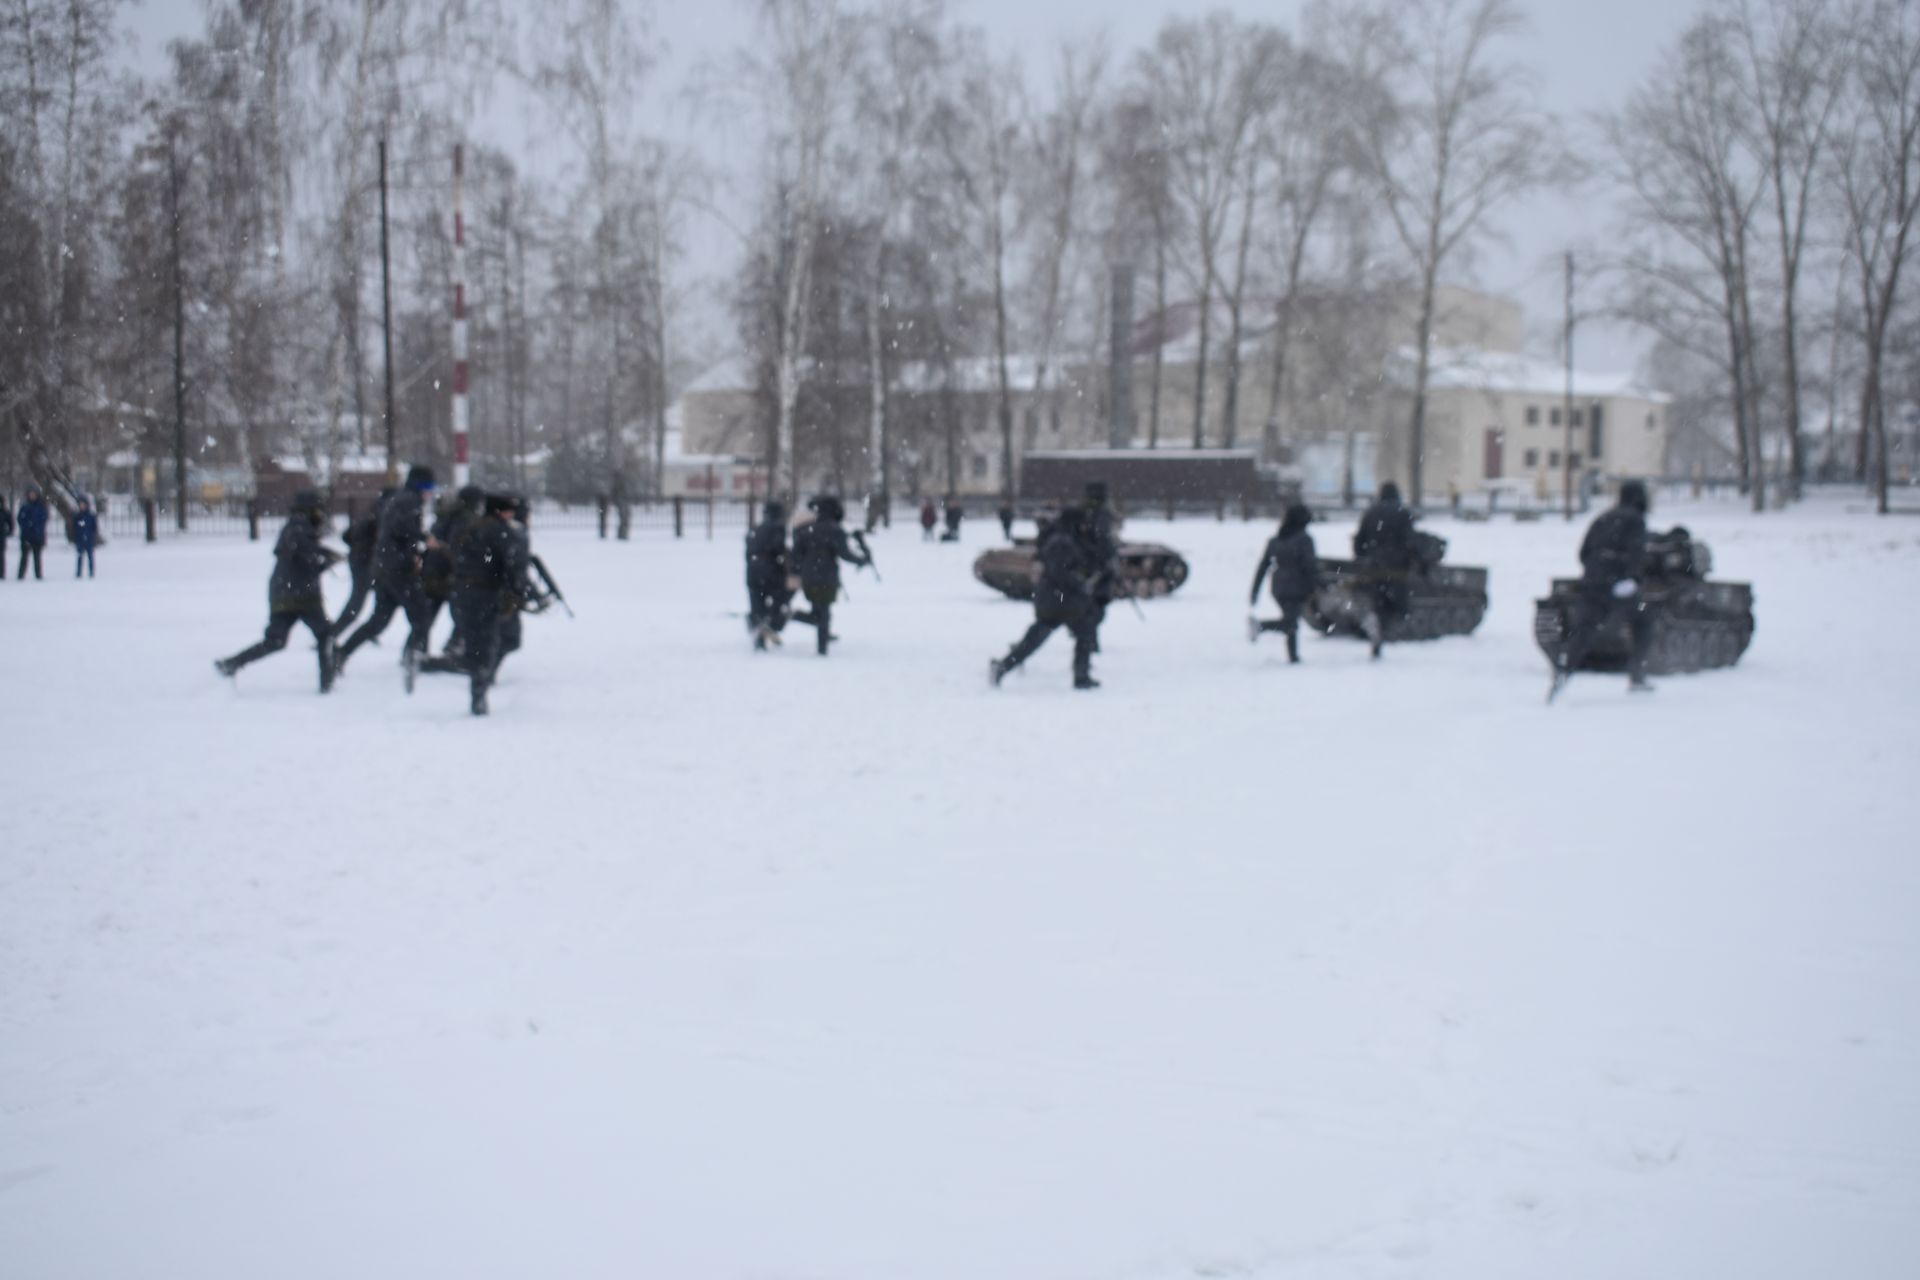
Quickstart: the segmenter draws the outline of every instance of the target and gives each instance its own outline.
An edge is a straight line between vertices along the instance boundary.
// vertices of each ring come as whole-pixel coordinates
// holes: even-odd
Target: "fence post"
[[[598,537],[603,540],[607,537],[608,529],[609,503],[607,495],[603,494],[596,495],[598,530]]]
[[[142,502],[145,530],[144,528],[145,542],[152,543],[157,542],[157,503],[155,499],[147,496]]]
[[[1166,519],[1171,523],[1175,517],[1175,504],[1173,496],[1169,494],[1166,499]]]
[[[680,495],[674,495],[673,502],[674,535],[676,539],[683,537],[684,505],[684,498]]]
[[[715,503],[713,494],[710,490],[706,496],[706,539],[712,542],[714,530],[714,509]]]
[[[631,516],[632,504],[623,492],[618,501],[617,508],[618,517],[617,526],[617,538],[622,541],[629,540],[632,520]]]
[[[246,513],[249,541],[259,541],[259,503],[257,497],[250,496],[246,501]]]

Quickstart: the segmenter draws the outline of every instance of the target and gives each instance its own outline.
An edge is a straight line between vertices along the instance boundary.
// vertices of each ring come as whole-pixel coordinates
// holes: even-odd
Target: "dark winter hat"
[[[1392,481],[1387,481],[1380,486],[1379,496],[1381,500],[1389,502],[1398,502],[1402,500],[1402,495],[1396,483]]]
[[[517,496],[509,493],[493,493],[484,495],[485,508],[488,514],[496,514],[502,512],[512,512],[516,510],[519,500]]]
[[[1313,521],[1312,509],[1301,503],[1292,503],[1286,510],[1281,526],[1281,534],[1289,534],[1304,529]]]
[[[464,506],[477,507],[486,499],[485,491],[479,486],[470,484],[461,488],[457,495],[459,503]]]
[[[436,487],[435,475],[431,466],[416,464],[409,468],[404,485],[406,489],[417,491],[431,490]]]
[[[834,521],[844,520],[845,510],[839,498],[831,495],[818,495],[809,501],[809,508],[814,511],[822,518]]]
[[[1619,496],[1620,505],[1633,509],[1644,515],[1649,509],[1649,496],[1644,484],[1637,480],[1627,480],[1621,485]]]
[[[768,501],[763,508],[763,519],[771,522],[784,521],[786,514],[786,509],[784,503],[779,501]]]
[[[82,494],[77,496],[77,505],[83,509],[90,507],[90,500],[87,495]]]
[[[294,494],[291,500],[290,510],[295,513],[310,513],[320,510],[322,506],[322,498],[319,492],[313,489],[301,489]]]

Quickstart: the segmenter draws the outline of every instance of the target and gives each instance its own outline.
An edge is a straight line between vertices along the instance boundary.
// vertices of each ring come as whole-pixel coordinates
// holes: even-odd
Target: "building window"
[[[1549,423],[1552,427],[1561,425],[1561,410],[1558,408],[1554,408],[1549,411]]]
[[[1539,462],[1539,451],[1536,449],[1527,449],[1524,454],[1524,463],[1526,467],[1531,468],[1537,467]]]
[[[1583,426],[1583,411],[1577,408],[1570,411],[1570,425],[1577,428]]]
[[[1589,456],[1597,461],[1603,456],[1604,436],[1604,422],[1601,404],[1596,404],[1592,407],[1589,430]]]
[[[1538,425],[1540,420],[1540,413],[1539,406],[1535,405],[1526,406],[1525,421],[1527,425]]]
[[[989,471],[989,460],[986,454],[975,453],[972,458],[972,475],[974,479],[986,479]]]
[[[1646,422],[1646,429],[1650,431],[1657,429],[1657,417],[1656,413],[1651,412],[1647,415]]]
[[[1582,460],[1581,455],[1577,452],[1569,454],[1569,467],[1577,469],[1581,466]]]
[[[1560,454],[1558,450],[1549,451],[1548,460],[1548,465],[1552,468],[1556,468],[1560,466]]]

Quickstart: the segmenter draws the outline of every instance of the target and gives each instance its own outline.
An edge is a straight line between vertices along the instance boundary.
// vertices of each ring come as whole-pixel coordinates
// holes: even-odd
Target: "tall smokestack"
[[[1111,352],[1109,394],[1110,417],[1109,446],[1115,449],[1129,448],[1133,440],[1132,375],[1133,309],[1134,281],[1132,267],[1125,265],[1115,265],[1111,275]]]

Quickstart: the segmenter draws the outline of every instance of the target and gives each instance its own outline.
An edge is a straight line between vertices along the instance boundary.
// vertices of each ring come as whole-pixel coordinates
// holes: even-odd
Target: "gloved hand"
[[[1631,579],[1623,579],[1613,584],[1612,593],[1615,598],[1623,600],[1633,597],[1638,592],[1638,583]]]

